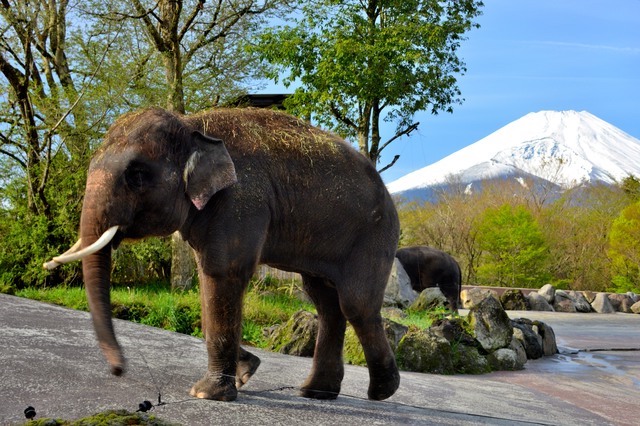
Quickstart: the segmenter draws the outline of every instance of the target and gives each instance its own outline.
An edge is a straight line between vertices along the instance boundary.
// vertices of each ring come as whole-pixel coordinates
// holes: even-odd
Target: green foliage
[[[367,2],[323,0],[304,4],[301,14],[289,21],[295,24],[266,29],[260,38],[256,48],[262,59],[272,65],[270,77],[278,81],[282,73],[289,73],[282,81],[287,86],[298,81],[302,84],[285,103],[286,108],[300,116],[313,119],[347,137],[357,138],[362,152],[376,163],[385,144],[379,140],[378,128],[380,119],[397,122],[397,137],[412,130],[412,115],[418,111],[429,110],[434,114],[443,111],[452,111],[451,103],[462,103],[455,75],[466,72],[464,62],[456,55],[465,33],[476,26],[473,21],[480,13],[481,1],[422,1],[418,0],[396,1],[379,0]]]
[[[632,175],[625,177],[620,185],[620,187],[624,192],[632,201],[636,201],[640,200],[640,180]]]
[[[119,248],[113,252],[112,263],[112,283],[133,285],[133,283],[141,283],[159,281],[168,281],[170,276],[171,260],[171,241],[170,237],[161,238],[157,237],[154,237],[129,243],[125,242]]]
[[[156,416],[144,413],[132,413],[125,410],[109,410],[92,416],[76,420],[68,420],[44,418],[29,421],[24,425],[33,426],[126,426],[130,425],[151,426],[171,426],[175,424],[156,418]]]
[[[608,254],[612,262],[612,268],[613,278],[612,289],[616,291],[629,291],[640,292],[640,200],[624,208],[618,217],[614,221],[609,236],[609,247]]]
[[[478,269],[478,280],[480,284],[514,287],[534,287],[542,284],[550,278],[542,269],[548,250],[540,230],[531,213],[523,206],[514,207],[508,204],[504,204],[500,207],[486,210],[483,217],[477,225],[479,244],[484,253],[484,261]]]

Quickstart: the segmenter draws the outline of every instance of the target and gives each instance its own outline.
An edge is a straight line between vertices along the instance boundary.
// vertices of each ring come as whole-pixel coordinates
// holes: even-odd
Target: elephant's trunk
[[[124,372],[125,362],[121,349],[116,339],[111,316],[110,288],[111,268],[111,255],[112,245],[109,239],[106,245],[94,253],[82,258],[83,276],[94,328],[99,345],[110,366],[112,374],[119,375]],[[89,175],[88,179],[80,222],[80,236],[83,248],[91,246],[98,240],[103,239],[105,234],[114,229],[114,223],[110,223],[109,215],[105,208],[109,203],[109,196],[111,192],[109,189],[110,177],[100,171]]]
[[[120,375],[124,372],[125,362],[121,349],[116,339],[111,316],[110,289],[111,246],[110,244],[97,252],[82,259],[85,285],[94,328],[99,345],[110,367],[112,375]]]

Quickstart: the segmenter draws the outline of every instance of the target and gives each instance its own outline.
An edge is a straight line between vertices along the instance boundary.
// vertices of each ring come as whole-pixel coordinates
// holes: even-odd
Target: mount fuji
[[[467,185],[467,190],[484,181],[498,179],[516,179],[520,181],[530,178],[550,182],[561,190],[596,182],[611,184],[619,182],[630,174],[640,178],[640,141],[612,125],[585,111],[543,111],[528,114],[510,123],[482,139],[454,153],[435,163],[406,175],[388,184],[388,189],[392,194],[410,198],[429,199],[436,189],[446,187],[450,181]]]

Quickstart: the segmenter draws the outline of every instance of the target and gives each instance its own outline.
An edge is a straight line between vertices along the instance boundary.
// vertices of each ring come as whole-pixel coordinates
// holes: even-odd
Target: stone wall
[[[572,291],[556,289],[551,284],[547,284],[538,290],[507,289],[493,290],[489,288],[478,288],[464,289],[461,294],[461,299],[465,308],[470,306],[473,293],[478,292],[490,292],[499,299],[505,310],[522,310],[568,312],[597,313],[615,313],[615,312],[640,314],[640,296],[631,292],[622,294],[584,291]]]

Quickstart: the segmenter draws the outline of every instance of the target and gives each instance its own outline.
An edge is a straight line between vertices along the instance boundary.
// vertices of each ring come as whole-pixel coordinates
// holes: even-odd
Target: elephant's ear
[[[234,184],[237,180],[234,164],[222,140],[207,136],[195,130],[191,136],[195,146],[195,150],[190,156],[185,166],[183,174],[187,193],[196,208],[202,210],[211,197],[217,192]]]

